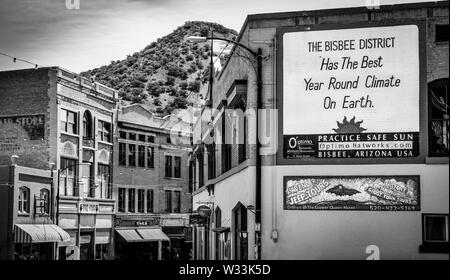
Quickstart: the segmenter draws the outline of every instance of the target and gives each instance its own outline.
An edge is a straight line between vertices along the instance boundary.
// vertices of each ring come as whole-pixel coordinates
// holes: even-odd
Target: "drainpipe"
[[[259,110],[262,109],[262,52],[261,48],[258,48],[257,57],[257,102],[256,125],[256,183],[255,209],[255,244],[257,247],[257,260],[261,260],[261,161],[260,150],[261,146],[259,137],[261,129],[260,124]]]

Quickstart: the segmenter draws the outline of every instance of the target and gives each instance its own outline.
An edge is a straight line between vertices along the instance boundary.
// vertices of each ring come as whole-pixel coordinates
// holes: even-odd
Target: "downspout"
[[[262,109],[262,52],[261,48],[258,48],[257,55],[257,101],[256,124],[256,181],[255,212],[255,243],[257,250],[257,260],[261,260],[261,161],[260,150],[261,146],[259,138],[260,134],[260,123],[259,110]]]

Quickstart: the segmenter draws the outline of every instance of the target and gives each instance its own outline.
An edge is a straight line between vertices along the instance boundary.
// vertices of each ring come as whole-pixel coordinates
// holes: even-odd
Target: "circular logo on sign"
[[[197,210],[198,214],[203,217],[207,217],[211,214],[211,210],[209,206],[205,205],[202,205],[197,208]]]

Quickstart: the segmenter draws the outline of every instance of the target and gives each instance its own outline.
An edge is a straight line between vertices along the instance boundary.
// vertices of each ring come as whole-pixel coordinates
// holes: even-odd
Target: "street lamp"
[[[261,166],[260,147],[261,147],[259,139],[260,129],[259,116],[259,110],[262,109],[262,49],[258,48],[256,52],[246,46],[232,40],[227,39],[223,38],[195,36],[190,36],[186,39],[194,43],[200,43],[208,41],[206,40],[211,40],[211,72],[213,72],[212,51],[213,53],[212,44],[213,40],[223,41],[231,43],[244,49],[252,55],[256,59],[257,63],[257,75],[256,79],[257,85],[257,104],[256,123],[257,123],[256,130],[256,186],[255,209],[254,207],[255,214],[255,218],[256,228],[259,232],[261,221]],[[260,242],[260,235],[257,235],[256,241],[258,248],[258,258],[259,260],[261,255],[260,253],[261,249]],[[212,87],[213,77],[211,73],[210,77],[210,99],[212,99]]]

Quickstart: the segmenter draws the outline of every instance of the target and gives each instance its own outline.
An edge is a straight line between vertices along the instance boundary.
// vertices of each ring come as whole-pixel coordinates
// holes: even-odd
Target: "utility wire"
[[[0,52],[0,55],[2,55],[13,59],[13,62],[16,63],[17,61],[21,61],[32,65],[36,68],[38,68],[38,64],[31,62],[27,60],[12,56],[2,52]]]

